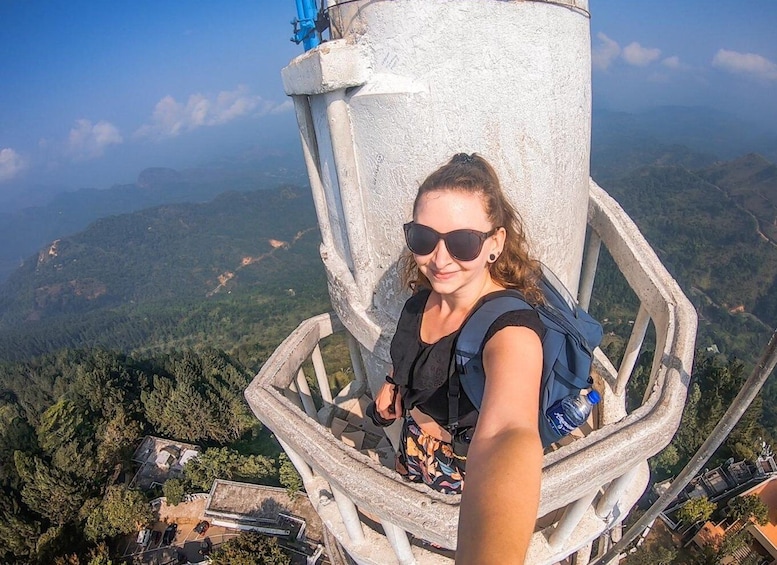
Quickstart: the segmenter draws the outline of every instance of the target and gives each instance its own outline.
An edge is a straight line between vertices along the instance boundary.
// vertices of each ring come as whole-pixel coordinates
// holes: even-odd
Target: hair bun
[[[456,153],[451,160],[452,163],[465,163],[470,164],[474,162],[474,154],[460,153]]]

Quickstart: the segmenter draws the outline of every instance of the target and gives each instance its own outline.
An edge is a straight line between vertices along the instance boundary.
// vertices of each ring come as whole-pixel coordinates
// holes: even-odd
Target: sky
[[[48,186],[101,188],[135,181],[140,170],[152,166],[179,168],[199,166],[252,149],[271,151],[282,143],[298,144],[294,112],[281,84],[280,69],[304,50],[289,40],[296,11],[293,0],[231,0],[227,3],[204,0],[135,0],[131,2],[0,0],[0,195]],[[634,112],[661,105],[707,106],[730,113],[777,132],[777,3],[773,0],[651,0],[590,0],[593,107]]]

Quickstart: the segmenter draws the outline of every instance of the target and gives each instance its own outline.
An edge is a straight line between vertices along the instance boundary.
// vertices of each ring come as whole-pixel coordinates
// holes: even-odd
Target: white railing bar
[[[619,501],[624,493],[632,484],[635,478],[640,473],[639,465],[628,472],[611,482],[605,490],[604,494],[597,503],[595,510],[596,515],[601,518],[609,520],[616,505]]]
[[[620,541],[622,536],[623,530],[623,523],[619,523],[611,529],[609,533],[609,537],[605,538],[607,542],[606,544],[603,544],[608,551],[616,543]],[[616,556],[605,565],[618,565],[621,561],[621,556]],[[600,555],[604,555],[603,551]]]
[[[292,380],[287,387],[283,387],[283,392],[284,396],[292,402],[301,410],[303,409],[303,405],[301,400],[301,396],[295,382]]]
[[[317,411],[312,396],[305,374],[302,368],[300,367],[297,372],[296,379],[291,383],[296,386],[306,414],[310,417],[316,419],[317,417]]]
[[[347,334],[347,342],[353,370],[354,374],[354,379],[359,387],[367,382],[367,379],[362,356],[360,347],[358,342],[349,331]]]
[[[347,533],[351,541],[356,544],[360,544],[364,542],[365,538],[357,508],[351,499],[344,493],[330,484],[331,490],[334,496],[339,512]]]
[[[300,455],[281,439],[275,436],[279,443],[301,477],[304,484],[306,484],[314,479],[314,476],[311,468],[307,463],[304,458]]]
[[[333,400],[332,393],[330,388],[326,370],[321,353],[320,347],[317,342],[312,352],[311,357],[313,364],[322,399],[326,404],[333,405]]]
[[[381,520],[381,524],[383,528],[385,535],[393,549],[399,565],[415,565],[416,561],[405,530],[394,524],[386,520]]]
[[[582,269],[581,278],[578,294],[578,302],[581,308],[588,311],[593,288],[602,241],[600,237],[592,228],[589,233]]]
[[[553,530],[548,540],[550,548],[558,550],[563,547],[572,534],[587,510],[591,507],[591,503],[600,489],[596,488],[566,507],[561,518]]]
[[[614,393],[620,397],[625,393],[626,387],[638,359],[650,320],[650,316],[643,303],[641,303],[636,317],[624,355],[619,368]]]

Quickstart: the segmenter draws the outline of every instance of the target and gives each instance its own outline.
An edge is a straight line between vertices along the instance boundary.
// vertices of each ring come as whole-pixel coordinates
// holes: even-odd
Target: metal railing
[[[610,537],[617,537],[618,526],[647,486],[649,475],[646,461],[668,444],[679,425],[692,366],[697,321],[695,310],[625,212],[591,180],[588,217],[590,234],[580,282],[580,303],[589,305],[602,242],[641,303],[619,368],[615,368],[599,349],[594,360],[595,387],[603,393],[596,430],[544,456],[538,526],[526,562],[551,564],[575,553],[578,565],[590,560],[593,541],[605,534],[595,553],[606,552]],[[334,437],[328,427],[336,407],[361,396],[367,389],[358,344],[348,336],[356,380],[333,398],[318,343],[343,327],[333,314],[325,314],[306,320],[279,346],[244,393],[253,411],[274,433],[302,477],[309,497],[325,524],[357,563],[386,564],[393,557],[401,564],[451,563],[450,557],[416,540],[455,549],[459,496],[438,494],[425,486],[403,482],[397,473]],[[642,404],[630,413],[626,411],[626,390],[651,320],[655,329],[656,343],[650,378]],[[323,407],[317,410],[301,366],[308,360],[312,360]]]

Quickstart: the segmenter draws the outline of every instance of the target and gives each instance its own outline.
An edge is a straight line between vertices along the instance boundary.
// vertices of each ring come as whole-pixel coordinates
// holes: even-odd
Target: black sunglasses
[[[442,234],[427,226],[413,222],[409,222],[403,225],[407,246],[411,252],[417,255],[427,255],[433,252],[440,240],[444,241],[449,254],[455,259],[462,261],[472,261],[480,255],[484,241],[496,232],[498,228],[494,228],[487,233],[469,229],[459,229]]]

